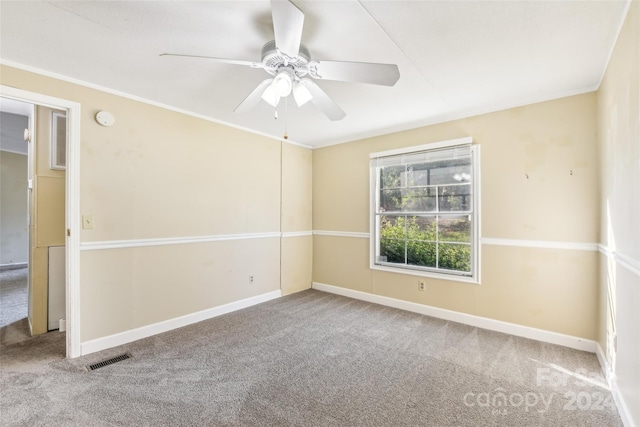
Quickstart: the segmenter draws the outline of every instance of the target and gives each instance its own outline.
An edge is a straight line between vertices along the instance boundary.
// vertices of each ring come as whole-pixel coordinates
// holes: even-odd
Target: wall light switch
[[[85,229],[93,229],[94,227],[94,220],[92,215],[82,215],[82,228]]]

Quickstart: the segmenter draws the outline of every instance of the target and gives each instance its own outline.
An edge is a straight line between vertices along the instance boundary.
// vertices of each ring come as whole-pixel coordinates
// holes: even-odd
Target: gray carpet
[[[0,271],[0,345],[10,345],[30,338],[30,334],[27,316],[28,312],[28,296],[27,267],[22,268],[5,270]]]
[[[64,360],[64,334],[52,333],[2,348],[1,361],[0,421],[3,426],[485,426],[621,426],[621,420],[610,404],[611,397],[598,376],[599,365],[593,354],[471,327],[312,290],[309,290],[110,350],[72,360]],[[84,366],[126,351],[134,356],[130,359],[88,373]]]
[[[0,270],[0,328],[20,320],[27,316],[27,299],[28,295],[27,282],[27,268]]]

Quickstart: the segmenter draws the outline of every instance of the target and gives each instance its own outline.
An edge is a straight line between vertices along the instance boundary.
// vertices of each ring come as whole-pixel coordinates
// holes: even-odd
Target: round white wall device
[[[96,114],[95,119],[99,125],[106,126],[106,127],[110,126],[114,124],[115,120],[114,116],[109,112],[105,111],[101,111]]]

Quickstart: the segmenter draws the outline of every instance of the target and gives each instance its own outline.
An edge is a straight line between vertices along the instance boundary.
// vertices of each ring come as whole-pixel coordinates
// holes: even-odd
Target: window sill
[[[437,279],[480,285],[480,281],[478,277],[472,277],[439,273],[403,268],[384,266],[375,264],[370,266],[370,270],[375,270],[421,277],[427,277]]]

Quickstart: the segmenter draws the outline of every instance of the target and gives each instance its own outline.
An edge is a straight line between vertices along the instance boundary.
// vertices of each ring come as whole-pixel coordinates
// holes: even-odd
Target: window
[[[371,202],[372,206],[371,225],[371,268],[465,281],[479,282],[479,211],[478,177],[479,173],[479,147],[471,145],[471,137],[455,140],[371,154]]]
[[[52,112],[51,117],[51,169],[64,170],[66,167],[66,140],[67,136],[66,121],[66,113],[56,112]]]

